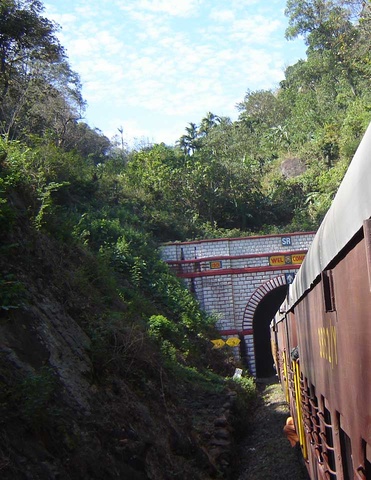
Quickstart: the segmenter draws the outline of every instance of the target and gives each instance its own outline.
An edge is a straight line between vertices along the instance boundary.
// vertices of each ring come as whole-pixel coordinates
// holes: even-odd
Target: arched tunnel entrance
[[[282,303],[284,301],[287,290],[287,285],[283,285],[269,292],[261,301],[256,308],[253,319],[254,342],[256,369],[256,378],[266,378],[276,374],[273,365],[273,359],[271,351],[270,334],[270,324],[272,319]]]

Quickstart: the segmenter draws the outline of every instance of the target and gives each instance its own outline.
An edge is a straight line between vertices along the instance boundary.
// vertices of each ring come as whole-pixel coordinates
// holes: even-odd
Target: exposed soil
[[[232,476],[233,480],[309,480],[299,446],[292,448],[283,433],[283,428],[287,418],[290,414],[281,387],[276,378],[271,378],[264,381],[258,382],[259,398],[256,406],[250,417],[248,432],[245,438],[240,442],[235,463],[235,471]]]

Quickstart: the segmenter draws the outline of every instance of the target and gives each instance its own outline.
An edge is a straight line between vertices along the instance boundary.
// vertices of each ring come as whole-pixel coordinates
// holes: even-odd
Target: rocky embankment
[[[103,313],[108,309],[95,277],[87,284],[85,274],[94,260],[83,251],[69,249],[38,233],[34,233],[21,226],[13,232],[0,253],[0,267],[5,280],[2,301],[8,307],[0,309],[0,478],[6,480],[36,479],[45,480],[123,479],[138,480],[191,480],[229,477],[233,458],[237,396],[235,391],[225,388],[217,392],[212,384],[208,390],[197,387],[190,382],[178,380],[164,365],[158,350],[146,339],[141,329],[132,324],[119,331],[111,329]],[[125,314],[126,305],[118,300],[109,306],[117,318]],[[102,347],[108,342],[110,349]],[[4,291],[10,293],[6,299]]]

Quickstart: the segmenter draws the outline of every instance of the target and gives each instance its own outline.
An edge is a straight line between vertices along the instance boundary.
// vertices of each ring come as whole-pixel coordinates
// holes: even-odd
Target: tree
[[[331,34],[336,38],[343,29],[350,23],[351,11],[344,6],[344,2],[337,0],[287,0],[285,14],[289,19],[289,26],[286,31],[286,38],[290,39],[295,38],[302,34],[307,44],[313,48],[319,47],[326,48],[326,42],[331,41]]]
[[[185,128],[187,133],[185,135],[181,136],[178,142],[179,147],[183,150],[184,154],[188,155],[192,155],[199,146],[198,135],[198,126],[194,123],[189,123],[189,126]]]
[[[265,123],[268,127],[275,125],[277,122],[277,115],[280,115],[278,107],[277,99],[273,92],[269,90],[261,90],[252,92],[249,89],[246,94],[243,102],[237,104],[237,107],[243,117],[247,118],[248,117],[261,123]]]
[[[74,150],[81,154],[85,158],[89,158],[93,161],[95,165],[106,161],[112,147],[110,140],[97,128],[93,129],[90,126],[83,122],[76,123],[72,123],[66,131],[64,149],[68,151]]]
[[[66,59],[65,52],[56,37],[58,26],[41,15],[44,9],[40,0],[3,0],[0,5],[0,123],[3,133],[18,138],[26,128],[34,133],[45,133],[45,123],[57,133],[59,145],[63,143],[63,136],[69,123],[79,119],[84,106],[80,91],[81,87],[78,75],[71,70]]]
[[[202,137],[202,135],[207,135],[210,131],[210,130],[216,126],[221,123],[221,118],[218,116],[210,112],[208,112],[205,117],[201,120],[200,128],[199,129],[199,133]]]
[[[338,76],[345,76],[353,94],[357,95],[356,74],[353,56],[359,37],[359,32],[354,17],[355,8],[350,8],[356,2],[351,2],[339,0],[288,0],[285,13],[289,18],[289,26],[286,32],[286,37],[290,39],[302,34],[308,46],[308,56],[317,52],[326,56],[327,63],[327,70]]]
[[[56,26],[47,19],[40,17],[43,7],[41,2],[37,0],[2,0],[0,7],[0,69],[2,76],[2,87],[0,100],[3,100],[9,88],[9,83],[12,77],[15,73],[19,73],[19,67],[22,65],[27,65],[31,59],[36,60],[48,60],[52,62],[59,61],[64,58],[64,51],[55,36]]]

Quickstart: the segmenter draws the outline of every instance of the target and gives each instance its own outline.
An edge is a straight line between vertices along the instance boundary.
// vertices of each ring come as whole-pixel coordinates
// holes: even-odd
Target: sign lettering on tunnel
[[[274,255],[269,257],[269,265],[274,266],[281,266],[291,264],[299,265],[303,262],[305,255],[306,254],[294,254],[292,255]]]
[[[222,261],[211,261],[210,264],[210,268],[213,269],[218,269],[222,268]]]
[[[292,242],[291,237],[283,237],[282,236],[281,241],[282,246],[291,246],[292,244]]]

